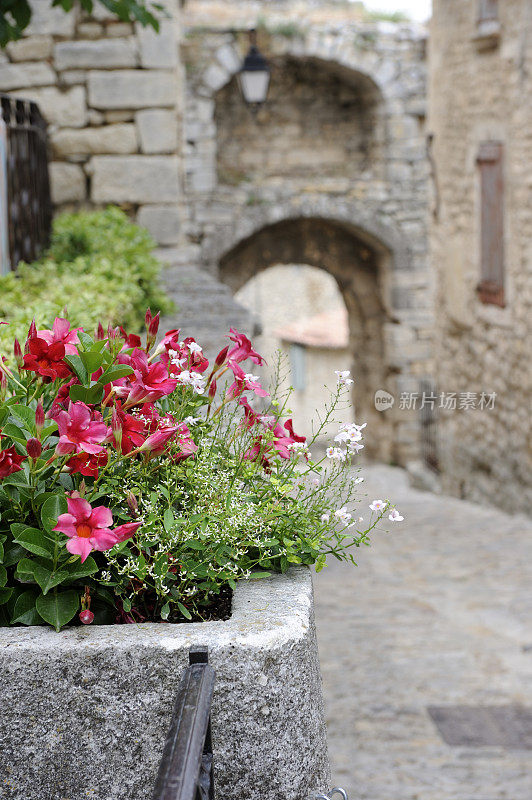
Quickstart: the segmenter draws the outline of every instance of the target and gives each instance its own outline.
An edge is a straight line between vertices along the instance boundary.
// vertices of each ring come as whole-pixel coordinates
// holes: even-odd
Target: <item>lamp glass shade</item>
[[[270,79],[270,73],[268,69],[254,70],[247,70],[244,68],[239,74],[240,85],[242,94],[245,100],[248,104],[255,105],[261,104],[265,102],[267,96]]]

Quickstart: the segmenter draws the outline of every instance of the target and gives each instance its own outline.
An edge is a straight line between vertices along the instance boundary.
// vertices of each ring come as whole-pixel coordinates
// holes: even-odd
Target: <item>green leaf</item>
[[[266,578],[271,576],[271,572],[259,571],[252,571],[249,577],[253,580]]]
[[[10,409],[11,415],[15,417],[17,421],[20,421],[25,429],[32,434],[36,434],[35,415],[35,411],[30,407],[22,405],[13,405]]]
[[[6,587],[1,589],[0,590],[0,605],[2,605],[6,603],[10,598],[13,592],[13,588],[11,587]]]
[[[72,619],[80,607],[80,600],[79,595],[74,589],[62,592],[56,592],[46,595],[42,594],[38,596],[35,605],[38,612],[44,620],[54,626],[57,632]]]
[[[168,618],[170,611],[170,603],[166,602],[161,609],[161,610],[160,614],[162,619],[166,620]]]
[[[104,358],[102,354],[98,352],[92,351],[79,351],[79,355],[84,365],[88,375],[91,375],[95,372],[102,366],[104,362]]]
[[[190,612],[181,602],[177,601],[177,605],[180,611],[184,617],[188,619],[192,619],[192,616]]]
[[[171,508],[165,510],[163,517],[164,528],[169,532],[171,529],[174,522],[174,514]]]
[[[63,493],[53,495],[44,502],[41,509],[41,519],[44,529],[50,532],[54,528],[57,523],[58,518],[61,514],[66,513],[68,509],[67,502],[65,495]]]
[[[39,585],[44,595],[46,595],[50,589],[60,584],[69,577],[68,573],[64,570],[59,570],[53,571],[40,564],[36,564],[34,568],[34,576],[35,580]]]
[[[10,438],[14,441],[25,445],[27,438],[22,428],[15,424],[9,422],[3,426],[2,431],[2,435]]]
[[[2,566],[0,564],[0,587],[4,587],[7,581],[7,573],[6,569]]]
[[[23,592],[17,599],[15,603],[11,624],[37,625],[42,623],[42,619],[36,608],[36,602],[37,592],[32,589]]]
[[[98,384],[105,385],[119,379],[127,376],[133,373],[133,368],[127,365],[112,365],[106,370],[98,380]]]
[[[98,571],[98,567],[94,559],[90,556],[81,564],[78,556],[73,564],[69,558],[69,561],[61,567],[61,571],[64,571],[70,580],[74,581],[91,575]]]
[[[88,388],[75,384],[70,387],[69,394],[70,399],[74,402],[79,401],[83,402],[89,405],[99,404],[103,398],[104,390],[103,386],[98,382]]]
[[[34,582],[34,568],[38,563],[34,561],[25,557],[18,562],[15,573],[15,578],[20,581],[27,582]]]
[[[94,339],[90,335],[83,331],[78,331],[78,337],[84,348],[87,350],[91,349],[91,348],[94,343]]]
[[[6,548],[3,561],[4,566],[7,567],[11,566],[19,562],[21,558],[25,556],[25,549],[21,546],[17,544],[12,544]]]
[[[83,385],[87,385],[89,381],[89,376],[84,364],[80,356],[73,354],[69,354],[64,357],[64,359],[69,365],[72,369],[78,379]]]
[[[16,523],[11,526],[15,542],[36,555],[51,558],[54,554],[54,543],[45,533],[38,529]]]

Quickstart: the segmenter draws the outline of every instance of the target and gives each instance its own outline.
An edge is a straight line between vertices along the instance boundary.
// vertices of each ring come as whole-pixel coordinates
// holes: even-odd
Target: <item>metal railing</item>
[[[214,800],[214,779],[210,716],[215,676],[214,670],[208,663],[208,647],[191,647],[189,654],[189,667],[185,670],[180,683],[152,800]]]
[[[0,219],[0,225],[7,226],[7,265],[5,252],[2,255],[1,273],[15,268],[20,260],[32,261],[38,258],[49,242],[52,216],[52,210],[48,169],[46,123],[37,105],[33,102],[14,98],[7,95],[0,95],[2,125],[0,131],[2,145],[0,152],[2,160],[1,169],[4,187],[0,201],[3,213]]]

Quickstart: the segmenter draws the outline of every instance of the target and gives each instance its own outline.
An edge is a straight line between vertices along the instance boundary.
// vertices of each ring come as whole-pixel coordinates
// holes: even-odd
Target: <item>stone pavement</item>
[[[375,498],[392,499],[405,517],[404,523],[389,523],[390,532],[375,534],[372,547],[360,550],[359,568],[335,562],[315,577],[317,627],[328,721],[329,745],[334,785],[345,786],[351,800],[532,800],[532,521],[449,497],[410,489],[404,472],[396,467],[374,466],[365,468],[366,482],[360,486],[367,492],[358,513],[369,517],[368,503]],[[451,741],[464,733],[464,716],[474,716],[466,730],[466,744],[455,746],[445,743],[426,708],[435,706],[452,715],[444,734]]]

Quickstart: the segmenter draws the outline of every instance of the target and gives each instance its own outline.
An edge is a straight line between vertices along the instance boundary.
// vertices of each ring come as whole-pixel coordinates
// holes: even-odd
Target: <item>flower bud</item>
[[[228,344],[227,346],[222,349],[218,354],[216,357],[215,362],[215,366],[221,366],[224,362],[226,358],[229,348]]]
[[[20,368],[23,364],[23,357],[20,342],[15,337],[14,344],[14,356],[18,367]]]
[[[35,317],[31,323],[29,329],[28,334],[25,345],[25,353],[28,354],[29,352],[29,342],[37,336],[37,330],[35,321]]]
[[[99,322],[97,327],[96,334],[96,340],[100,340],[100,341],[106,338],[105,333],[105,331],[101,322]]]
[[[3,400],[7,393],[7,378],[6,374],[2,371],[0,371],[0,400]]]
[[[136,516],[138,513],[138,503],[136,498],[134,494],[129,490],[126,497],[127,504],[133,516]]]
[[[148,308],[145,314],[145,324],[146,330],[149,330],[150,325],[152,321],[152,315],[151,310],[152,309]]]
[[[94,619],[94,613],[87,609],[80,612],[79,617],[80,620],[83,624],[88,625],[92,623]]]
[[[41,455],[42,451],[42,446],[39,440],[35,438],[29,438],[26,444],[27,455],[31,458],[36,459]]]
[[[160,318],[160,311],[155,316],[151,321],[148,327],[148,334],[152,337],[156,337],[158,331]]]
[[[113,407],[111,422],[112,433],[116,443],[117,449],[121,450],[121,445],[123,433],[122,423],[121,423],[116,407]]]
[[[42,401],[39,399],[36,410],[35,415],[35,420],[37,431],[39,438],[44,425],[45,419],[45,415]]]
[[[209,399],[213,399],[216,394],[217,388],[217,382],[216,380],[212,380],[209,387],[208,394]]]

